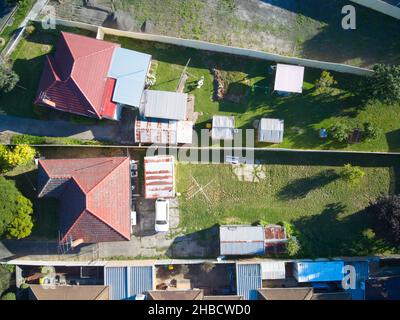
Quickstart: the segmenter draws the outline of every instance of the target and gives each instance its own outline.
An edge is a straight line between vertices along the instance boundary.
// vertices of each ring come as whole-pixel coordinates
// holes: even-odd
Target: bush
[[[382,101],[386,103],[395,103],[400,101],[400,66],[394,66],[379,64],[374,66],[374,73],[371,77],[366,77],[362,84],[362,90],[361,94],[366,97],[370,99],[376,99]]]
[[[346,142],[348,141],[349,135],[351,131],[351,129],[347,124],[342,122],[338,122],[330,127],[328,130],[328,131],[334,140],[341,143]]]
[[[338,84],[337,83],[337,82],[333,77],[328,71],[324,70],[321,74],[320,78],[315,82],[315,88],[320,92],[325,92],[334,85]]]
[[[19,239],[25,238],[30,235],[33,227],[32,214],[33,210],[31,201],[21,195],[16,200],[19,205],[17,214],[7,228],[7,233],[8,237]]]
[[[400,246],[400,195],[391,195],[378,198],[376,202],[370,205],[367,210],[371,214],[374,221],[375,228],[378,232],[380,236],[397,246]]]
[[[18,82],[19,80],[19,76],[10,68],[6,66],[2,63],[0,63],[0,92],[8,93],[8,92],[12,91]]]
[[[34,25],[31,25],[27,26],[25,30],[25,34],[29,36],[30,35],[32,35],[35,31],[36,29]]]
[[[365,122],[363,125],[364,131],[364,139],[369,140],[374,140],[378,137],[379,133],[379,131],[378,127],[373,124],[369,122]]]
[[[35,149],[27,145],[19,145],[13,148],[7,147],[0,145],[0,165],[6,170],[13,168],[19,165],[26,165],[34,159],[36,153]]]
[[[16,300],[16,296],[15,293],[11,292],[7,292],[9,293],[5,293],[2,297],[1,300]]]
[[[206,273],[208,273],[212,271],[216,266],[214,263],[208,262],[206,262],[201,265],[201,270]]]
[[[288,257],[293,257],[297,256],[300,251],[301,247],[297,237],[293,236],[292,236],[288,238],[287,247],[287,254],[290,256]]]
[[[340,173],[341,178],[353,185],[356,185],[360,183],[361,179],[365,176],[365,172],[359,167],[357,166],[353,166],[350,164],[346,164],[343,168]]]

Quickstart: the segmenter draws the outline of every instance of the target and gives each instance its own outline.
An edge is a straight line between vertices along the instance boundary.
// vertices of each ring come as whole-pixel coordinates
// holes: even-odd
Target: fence
[[[400,19],[400,8],[383,1],[379,0],[350,0],[353,2],[358,4],[369,8],[382,13],[388,15],[397,19]]]
[[[97,38],[102,39],[107,35],[111,35],[130,38],[140,40],[151,41],[174,45],[187,47],[202,50],[236,55],[283,63],[301,65],[307,67],[359,75],[369,75],[373,74],[373,70],[343,64],[326,62],[314,60],[292,57],[269,53],[263,51],[234,47],[211,43],[205,41],[184,39],[173,37],[158,35],[143,33],[123,31],[119,30],[102,27],[98,27],[84,23],[57,19],[56,24],[62,26],[80,28],[92,31],[97,31]]]

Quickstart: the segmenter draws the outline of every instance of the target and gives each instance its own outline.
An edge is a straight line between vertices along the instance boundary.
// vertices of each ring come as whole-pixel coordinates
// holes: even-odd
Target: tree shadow
[[[316,189],[321,188],[334,181],[338,179],[339,177],[338,173],[334,170],[331,169],[320,172],[319,174],[312,177],[300,178],[289,184],[284,187],[279,191],[278,196],[281,200],[289,200],[305,198],[312,191]]]

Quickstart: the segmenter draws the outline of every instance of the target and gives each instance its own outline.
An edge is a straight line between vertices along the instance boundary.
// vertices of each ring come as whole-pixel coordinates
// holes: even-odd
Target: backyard
[[[152,54],[153,60],[152,72],[157,76],[157,82],[151,89],[175,91],[184,68],[190,59],[187,71],[189,78],[186,83],[185,92],[195,95],[195,111],[200,114],[196,125],[197,130],[205,128],[215,114],[235,116],[236,127],[241,129],[254,128],[255,121],[263,117],[279,118],[285,121],[284,142],[273,147],[305,149],[331,149],[373,151],[400,151],[400,126],[397,120],[400,116],[400,105],[387,105],[377,102],[363,103],[361,98],[354,93],[359,77],[346,74],[332,73],[338,84],[327,93],[317,93],[314,87],[315,82],[320,76],[321,70],[306,68],[303,93],[284,97],[272,92],[274,77],[268,68],[273,62],[215,53],[145,41],[107,36],[105,40],[119,42],[123,47]],[[0,113],[16,116],[43,119],[65,119],[81,123],[99,123],[99,121],[63,114],[56,114],[42,107],[33,106],[33,102],[42,70],[45,55],[52,51],[60,30],[64,30],[94,36],[90,32],[77,29],[42,30],[37,26],[36,31],[26,39],[23,39],[12,56],[15,68],[21,79],[19,84],[11,93],[0,95]],[[321,139],[318,134],[319,129],[328,127],[338,122],[344,122],[354,128],[361,127],[364,122],[369,122],[379,128],[379,133],[376,139],[348,145],[334,142],[330,139]],[[231,96],[230,100],[214,101],[214,81],[213,68],[220,70],[227,96]],[[197,81],[203,76],[205,77],[204,85],[201,89],[196,88]],[[256,147],[267,147],[272,145],[256,143]]]
[[[305,257],[330,257],[392,253],[397,250],[375,237],[371,224],[371,218],[363,210],[380,195],[394,192],[395,168],[372,166],[362,168],[367,173],[359,185],[352,185],[342,180],[339,175],[341,167],[328,165],[299,165],[274,164],[270,163],[254,167],[223,165],[179,164],[177,170],[177,191],[181,193],[180,202],[181,228],[187,233],[196,233],[204,229],[208,229],[217,224],[251,224],[261,220],[268,223],[290,222],[299,230],[302,249],[301,255]],[[200,192],[194,179],[204,188],[204,193]]]

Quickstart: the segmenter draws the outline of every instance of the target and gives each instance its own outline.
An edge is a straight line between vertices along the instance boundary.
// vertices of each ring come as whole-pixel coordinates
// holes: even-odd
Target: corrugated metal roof
[[[265,250],[264,239],[264,231],[263,227],[259,226],[242,226],[239,225],[235,226],[220,226],[220,255],[242,255],[263,254]]]
[[[262,275],[262,279],[266,280],[281,279],[285,279],[286,277],[285,262],[283,261],[270,261],[268,262],[262,262],[261,265]]]
[[[342,281],[343,277],[343,271],[344,261],[320,261],[306,262],[294,262],[294,276],[298,282],[314,282],[337,281]]]
[[[148,199],[167,198],[171,198],[175,196],[175,181],[174,160],[174,156],[156,156],[152,157],[144,157],[144,168],[145,176],[144,174],[145,186],[145,198]]]
[[[274,90],[276,91],[285,92],[302,93],[303,84],[304,78],[304,72],[305,68],[301,66],[297,66],[281,64],[277,64]]]
[[[365,284],[369,277],[369,265],[368,261],[354,261],[352,262],[346,262],[346,265],[350,265],[354,267],[356,272],[356,284],[355,282],[356,288],[354,289],[350,289],[347,291],[351,294],[352,300],[365,300]]]
[[[262,286],[261,268],[260,264],[237,264],[236,267],[237,291],[237,295],[243,296],[245,300],[258,300],[258,295],[257,290],[261,288]]]
[[[134,267],[105,267],[105,275],[104,280],[106,285],[110,286],[110,300],[121,300],[132,299],[139,294],[146,294],[146,292],[154,289],[153,286],[154,279],[153,274],[153,266],[138,266]]]
[[[188,95],[185,93],[169,92],[165,91],[149,90],[145,90],[141,102],[141,112],[145,117],[166,119],[171,120],[187,120],[187,109]]]
[[[233,140],[234,137],[235,119],[233,116],[213,116],[213,120],[211,134],[213,140]]]
[[[284,125],[284,120],[266,118],[262,118],[259,125],[258,140],[261,142],[277,143],[281,143],[283,141]]]
[[[122,48],[117,48],[114,52],[108,74],[108,76],[117,80],[113,96],[113,101],[119,103],[135,107],[139,107],[143,92],[147,75],[151,61],[151,57],[150,55]]]

